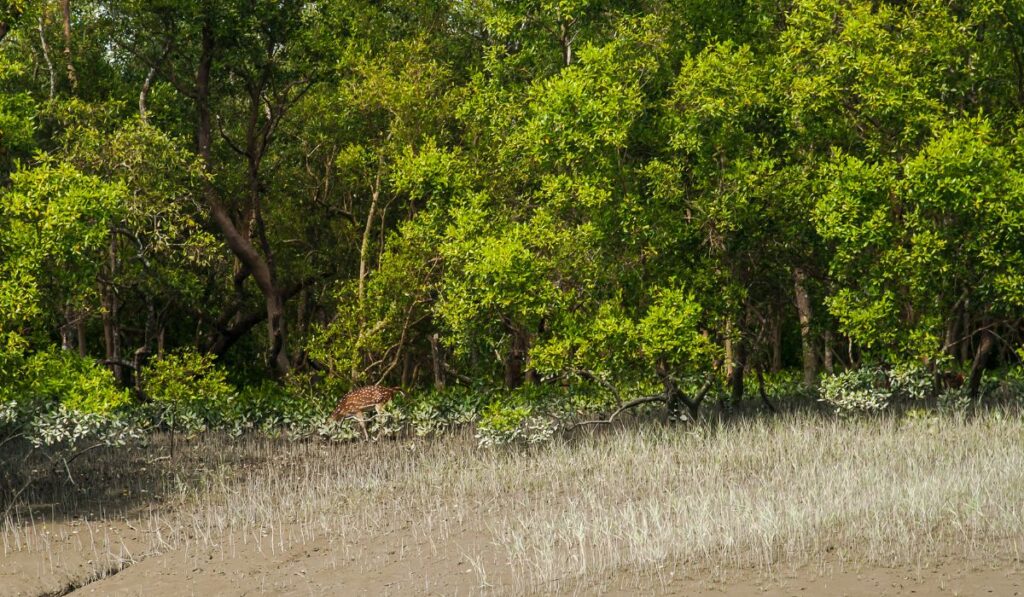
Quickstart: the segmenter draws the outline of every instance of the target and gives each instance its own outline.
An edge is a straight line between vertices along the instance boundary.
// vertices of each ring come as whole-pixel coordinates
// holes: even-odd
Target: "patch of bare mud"
[[[494,552],[486,535],[468,532],[454,535],[447,546],[413,541],[397,532],[352,544],[324,539],[279,553],[253,546],[224,546],[200,552],[179,551],[147,558],[116,575],[91,583],[71,594],[156,597],[186,595],[248,596],[253,595],[450,595],[523,594],[508,565],[495,557],[467,555]],[[916,566],[887,567],[827,564],[771,574],[753,570],[718,570],[711,579],[660,571],[645,576],[629,570],[592,582],[583,578],[526,593],[536,595],[592,595],[741,596],[745,595],[776,596],[828,595],[873,597],[946,595],[955,596],[1024,596],[1024,569],[1019,561],[1008,559],[990,561],[947,558]]]
[[[800,568],[777,574],[751,571],[719,571],[714,580],[664,574],[653,574],[645,580],[630,572],[601,582],[561,593],[581,595],[601,594],[616,597],[637,595],[686,596],[755,596],[780,597],[825,595],[857,597],[996,596],[1024,596],[1024,568],[1019,561],[1007,559],[989,561],[946,558],[925,565],[889,567],[848,565],[829,565]]]
[[[509,577],[487,578],[485,570],[497,570],[498,562],[493,559],[483,561],[467,554],[479,553],[488,539],[482,535],[467,532],[443,546],[423,540],[417,542],[402,534],[390,533],[355,544],[329,539],[321,539],[283,551],[273,551],[269,545],[220,545],[200,551],[181,550],[160,556],[149,557],[118,574],[89,584],[71,594],[156,597],[186,595],[465,595],[478,594],[488,589],[487,583],[494,583],[493,588],[510,584]]]
[[[109,520],[91,520],[83,518],[58,522],[40,522],[18,534],[8,532],[0,553],[0,595],[13,597],[63,594],[72,588],[120,571],[137,559],[143,558],[148,544],[143,532],[129,523]]]

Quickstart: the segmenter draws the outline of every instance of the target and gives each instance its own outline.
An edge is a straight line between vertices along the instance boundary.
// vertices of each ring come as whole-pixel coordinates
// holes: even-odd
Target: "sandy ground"
[[[381,544],[356,556],[339,546],[310,546],[277,556],[256,555],[220,561],[215,558],[205,563],[176,554],[168,558],[152,558],[115,575],[77,590],[73,595],[160,596],[169,595],[449,595],[508,594],[501,574],[489,579],[489,586],[481,586],[472,563],[454,554],[419,557],[409,553],[398,559]],[[993,564],[947,561],[922,568],[864,568],[857,570],[798,570],[772,577],[749,571],[726,571],[722,580],[711,581],[660,574],[641,577],[631,572],[594,584],[553,588],[533,594],[589,595],[600,594],[619,596],[640,595],[762,595],[775,596],[812,595],[886,596],[923,595],[1024,595],[1024,574],[1020,567],[1004,562]]]
[[[925,567],[915,568],[908,567],[896,568],[862,567],[856,569],[798,570],[783,574],[770,576],[750,573],[727,573],[724,580],[708,581],[686,578],[641,587],[612,582],[601,587],[598,592],[618,596],[648,594],[672,596],[695,595],[699,596],[728,595],[732,596],[755,595],[779,597],[815,595],[846,596],[917,596],[942,595],[963,596],[986,595],[1009,596],[1024,595],[1024,570],[1020,565],[1007,562],[988,563],[982,562],[945,561]]]
[[[165,553],[145,552],[148,541],[143,532],[125,523],[101,523],[87,520],[38,526],[33,545],[9,550],[0,561],[0,596],[64,594],[69,587],[86,582],[91,571],[110,566],[113,572],[122,557],[136,562],[112,575],[83,585],[70,594],[155,597],[190,595],[449,595],[512,594],[515,581],[501,561],[478,561],[464,554],[486,552],[487,537],[467,529],[443,545],[412,541],[400,530],[353,545],[324,538],[282,551],[269,545],[243,545],[226,542],[201,550],[178,550]],[[676,572],[671,565],[645,575],[627,571],[596,580],[568,581],[560,586],[537,590],[533,594],[592,595],[765,595],[776,596],[809,595],[891,596],[900,595],[1024,595],[1024,566],[1011,560],[975,561],[941,559],[915,567],[882,568],[827,565],[770,574],[748,570],[721,570],[710,580]]]
[[[72,586],[93,576],[97,570],[109,571],[119,570],[122,562],[144,558],[149,541],[142,532],[123,522],[100,521],[82,518],[60,523],[39,523],[18,538],[7,538],[7,543],[0,552],[0,596],[30,596],[63,594]]]
[[[157,469],[166,459],[142,452],[129,461],[116,453],[98,460],[83,488],[105,488],[82,497],[62,485],[17,514],[16,523],[0,528],[0,597],[58,595],[137,596],[342,595],[520,595],[531,578],[551,578],[561,570],[580,571],[572,542],[556,543],[555,558],[564,552],[568,565],[552,565],[553,574],[529,575],[522,560],[512,572],[510,538],[497,532],[488,516],[494,489],[529,492],[535,484],[566,478],[563,467],[523,480],[468,473],[462,486],[446,467],[435,472],[433,457],[373,472],[376,494],[346,477],[345,459],[362,455],[377,466],[398,461],[394,445],[357,446],[319,451],[317,446],[284,446],[282,461],[276,446],[219,444],[213,441],[181,454],[173,469]],[[911,566],[862,566],[841,563],[835,550],[820,555],[799,551],[808,565],[771,571],[724,566],[710,570],[707,557],[687,562],[668,560],[643,571],[632,569],[555,579],[550,585],[529,587],[533,595],[674,595],[683,596],[746,595],[802,596],[809,595],[895,596],[962,595],[1024,597],[1024,565],[1014,524],[991,519],[1000,532],[968,532],[969,544],[943,544],[940,536],[921,553],[942,553]],[[334,490],[386,495],[393,491],[422,489],[429,498],[437,487],[436,478],[453,482],[445,494],[461,506],[438,515],[429,499],[410,509],[392,508],[373,521],[344,515],[346,501],[328,499]],[[214,479],[228,484],[210,499],[223,500],[248,487],[250,494],[226,511],[204,508],[202,498],[188,493],[146,493],[146,488],[166,488],[159,481],[178,471],[202,470],[222,463],[238,476],[217,473],[184,478],[198,487]],[[313,475],[335,475],[340,482],[291,488],[265,484],[290,465],[289,483],[301,482]],[[302,518],[296,505],[286,500],[311,496],[327,518]],[[1020,492],[1003,482],[1011,513],[1020,512]],[[475,461],[463,454],[460,466],[495,467],[493,460]],[[239,520],[220,528],[205,517],[229,515]],[[425,482],[423,487],[398,482],[415,470]],[[555,450],[547,465],[561,465],[579,450],[564,456]],[[342,462],[338,469],[303,468],[309,463]],[[520,465],[544,460],[544,453],[510,462]],[[563,500],[566,496],[555,490],[540,493],[546,500]],[[1020,435],[1015,428],[1002,438],[1011,447]],[[216,448],[228,452],[221,462],[206,453]],[[864,550],[851,545],[848,558],[865,557]],[[260,507],[292,518],[268,517]],[[383,451],[375,461],[363,450]],[[998,489],[1001,472],[995,471],[991,480]],[[966,499],[975,495],[969,491],[949,499]],[[549,503],[535,499],[534,508]]]

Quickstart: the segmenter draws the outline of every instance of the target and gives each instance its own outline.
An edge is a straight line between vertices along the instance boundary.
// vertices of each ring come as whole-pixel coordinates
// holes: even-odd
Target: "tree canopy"
[[[798,367],[812,386],[819,373],[881,363],[969,370],[975,394],[985,366],[1015,363],[1024,332],[1024,6],[1015,0],[954,1],[820,0],[698,2],[687,0],[330,0],[43,0],[0,5],[0,386],[12,386],[39,360],[81,359],[54,369],[88,377],[100,366],[113,374],[103,402],[152,399],[140,372],[152,361],[223,367],[238,386],[299,379],[344,388],[372,383],[439,388],[466,380],[510,388],[572,378],[669,387],[713,375],[728,380],[734,397],[743,396],[744,375]]]

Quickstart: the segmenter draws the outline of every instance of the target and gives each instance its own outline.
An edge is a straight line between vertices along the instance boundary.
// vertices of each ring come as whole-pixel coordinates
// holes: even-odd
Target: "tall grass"
[[[938,556],[1016,556],[1024,539],[1024,425],[1020,414],[993,411],[971,418],[953,416],[843,420],[802,415],[670,427],[642,424],[560,439],[540,447],[478,450],[468,432],[429,440],[384,441],[346,445],[209,437],[192,443],[150,492],[161,496],[163,506],[131,514],[146,529],[152,554],[178,549],[214,551],[226,559],[251,548],[273,555],[324,538],[343,546],[396,532],[439,551],[467,536],[484,538],[465,543],[480,582],[503,582],[521,590],[536,590],[566,583],[585,583],[605,575],[666,569],[685,574],[703,574],[743,567],[801,566],[829,561],[889,565],[916,563]],[[8,520],[2,531],[4,545],[28,541],[25,526]]]

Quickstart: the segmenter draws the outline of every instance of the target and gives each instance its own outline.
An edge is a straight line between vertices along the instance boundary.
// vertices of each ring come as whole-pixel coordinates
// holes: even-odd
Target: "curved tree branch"
[[[606,419],[586,421],[573,424],[567,428],[570,429],[591,425],[596,425],[609,424],[613,423],[617,416],[626,410],[645,404],[656,402],[669,403],[669,397],[666,393],[656,394],[657,395],[646,396],[634,399],[622,405]]]

